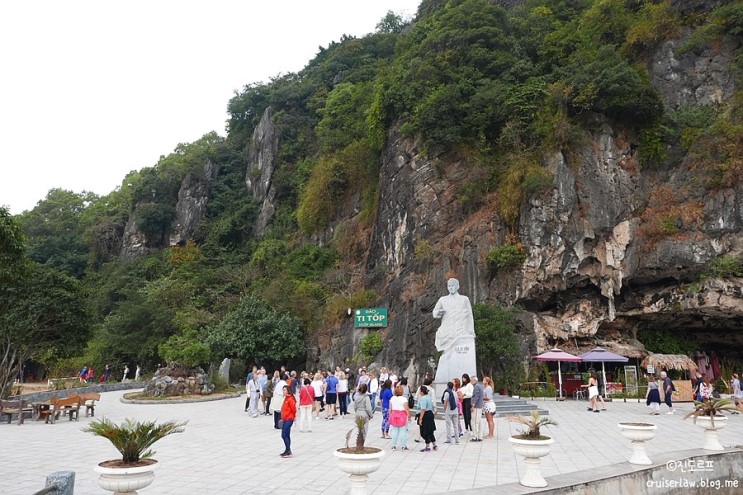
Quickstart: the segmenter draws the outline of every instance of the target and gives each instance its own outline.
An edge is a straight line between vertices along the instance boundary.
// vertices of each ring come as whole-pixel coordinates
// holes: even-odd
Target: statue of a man
[[[435,383],[445,383],[456,377],[461,377],[462,373],[476,374],[475,335],[473,313],[468,297],[459,294],[459,281],[453,278],[448,280],[447,285],[449,295],[439,298],[433,310],[433,317],[441,320],[441,324],[435,336],[435,345],[437,350],[442,352],[436,371]]]

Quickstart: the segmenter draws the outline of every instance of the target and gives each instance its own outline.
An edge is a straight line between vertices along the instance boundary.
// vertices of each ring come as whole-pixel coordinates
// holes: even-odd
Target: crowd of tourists
[[[271,373],[255,365],[246,377],[247,397],[244,410],[252,417],[263,415],[273,416],[273,427],[281,430],[285,448],[281,457],[291,457],[291,430],[296,422],[300,432],[312,432],[313,422],[343,419],[348,416],[363,419],[367,433],[371,421],[377,414],[380,418],[380,438],[391,440],[391,450],[408,451],[408,431],[413,433],[413,441],[421,444],[421,452],[438,451],[435,415],[437,407],[442,406],[447,439],[442,443],[458,445],[463,438],[475,443],[494,438],[494,422],[495,406],[492,380],[485,376],[481,383],[477,377],[464,374],[447,382],[445,390],[435,391],[432,377],[427,373],[416,390],[406,377],[397,375],[394,370],[383,367],[379,370],[362,368],[354,371],[348,368],[311,372],[287,371],[284,367]]]

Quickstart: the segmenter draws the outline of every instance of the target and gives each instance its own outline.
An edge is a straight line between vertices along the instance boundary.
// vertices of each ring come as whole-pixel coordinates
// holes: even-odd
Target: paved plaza
[[[350,492],[349,479],[336,466],[333,450],[345,445],[345,436],[353,422],[347,419],[313,421],[312,432],[300,433],[296,423],[292,432],[292,458],[282,459],[283,443],[269,416],[250,417],[243,410],[245,397],[199,403],[146,405],[121,403],[119,399],[125,391],[105,393],[96,409],[96,417],[106,417],[117,422],[127,417],[143,420],[189,420],[185,432],[167,437],[154,445],[160,465],[153,485],[139,492],[146,495],[176,494],[345,494]],[[679,404],[675,415],[649,416],[645,405],[636,401],[607,403],[608,410],[597,414],[586,411],[586,401],[555,401],[536,399],[538,405],[547,409],[560,426],[550,428],[545,432],[555,439],[552,452],[542,463],[542,473],[549,483],[551,477],[575,473],[576,478],[625,463],[631,453],[629,441],[620,436],[618,422],[647,421],[658,425],[657,436],[647,447],[650,459],[703,446],[703,430],[682,417],[693,408],[690,403]],[[515,455],[507,438],[521,427],[500,418],[496,420],[496,439],[449,446],[442,443],[438,452],[421,453],[411,430],[408,437],[409,452],[390,451],[390,440],[383,440],[379,430],[381,415],[378,409],[371,426],[368,444],[386,450],[380,470],[370,475],[369,493],[374,495],[435,493],[504,485],[492,493],[523,492],[514,486],[524,469],[523,461]],[[81,416],[78,422],[62,419],[54,425],[28,421],[23,425],[0,423],[0,493],[10,495],[29,495],[44,487],[46,475],[55,471],[72,471],[76,473],[75,493],[81,495],[109,493],[99,489],[93,465],[119,455],[108,441],[80,431],[92,419]],[[732,415],[720,436],[722,445],[730,447],[743,444],[743,415]],[[444,441],[445,431],[443,421],[437,420],[439,442]]]

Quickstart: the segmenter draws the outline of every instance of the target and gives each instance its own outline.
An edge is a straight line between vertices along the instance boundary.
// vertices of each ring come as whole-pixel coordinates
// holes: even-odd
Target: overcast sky
[[[21,0],[0,2],[0,201],[14,214],[33,208],[52,187],[106,194],[118,186],[129,171],[155,165],[160,156],[170,154],[178,143],[194,141],[212,130],[224,135],[227,102],[244,84],[267,81],[278,74],[299,71],[323,47],[345,34],[361,36],[374,31],[376,25],[389,9],[405,17],[413,17],[421,0],[133,0],[121,1],[85,0]]]

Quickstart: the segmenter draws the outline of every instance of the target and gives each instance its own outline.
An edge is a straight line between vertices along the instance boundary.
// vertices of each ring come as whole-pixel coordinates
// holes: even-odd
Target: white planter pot
[[[381,448],[378,452],[363,454],[345,453],[338,450],[334,451],[334,456],[338,457],[338,467],[343,471],[349,474],[351,482],[351,495],[367,495],[366,487],[369,474],[379,469],[381,465],[381,458],[386,454]]]
[[[646,453],[646,442],[650,441],[655,435],[656,425],[645,423],[620,423],[621,435],[631,441],[633,450],[632,455],[628,462],[633,464],[646,465],[653,464]]]
[[[712,418],[709,416],[699,416],[694,419],[696,419],[695,424],[705,430],[705,444],[702,448],[705,450],[716,451],[723,451],[724,447],[720,443],[718,439],[717,431],[725,427],[726,425],[727,417],[720,415],[714,417],[714,427],[712,424]]]
[[[523,456],[526,470],[520,482],[523,486],[532,487],[544,487],[548,484],[540,474],[540,458],[548,455],[551,449],[550,445],[555,442],[551,437],[543,440],[529,440],[510,436],[509,440],[512,444],[516,454]]]
[[[153,481],[155,476],[153,471],[157,468],[159,462],[155,461],[152,464],[134,467],[106,467],[99,465],[95,466],[94,470],[100,474],[99,481],[99,486],[105,490],[113,491],[115,495],[132,495],[137,493],[136,490],[149,486]]]

